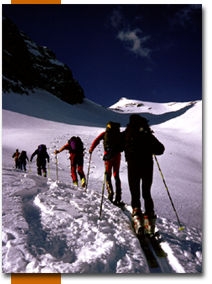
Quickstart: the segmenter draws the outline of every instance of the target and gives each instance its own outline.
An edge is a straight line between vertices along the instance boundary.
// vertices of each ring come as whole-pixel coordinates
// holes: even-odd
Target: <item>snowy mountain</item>
[[[2,28],[2,37],[3,65],[2,72],[3,76],[2,85],[4,92],[10,92],[12,91],[21,94],[29,94],[37,88],[40,88],[47,91],[65,101],[71,104],[82,103],[84,96],[84,92],[81,86],[73,76],[72,72],[68,66],[57,59],[55,54],[51,50],[46,47],[40,46],[33,41],[24,33],[18,30],[17,26],[7,17],[3,15]]]
[[[4,273],[46,272],[99,274],[124,273],[134,274],[155,272],[170,273],[200,273],[202,269],[202,132],[201,124],[202,101],[165,104],[137,101],[122,98],[116,105],[106,109],[86,99],[79,105],[70,105],[62,101],[43,90],[38,89],[28,96],[11,93],[3,94],[2,179],[2,197],[3,201],[2,210],[2,269]],[[102,216],[99,221],[99,214],[103,181],[104,167],[102,159],[103,155],[103,146],[99,145],[92,154],[87,192],[80,188],[75,188],[72,184],[70,176],[70,162],[68,158],[68,153],[63,152],[58,155],[58,183],[57,179],[57,169],[54,150],[60,148],[73,135],[80,135],[86,148],[84,170],[87,175],[89,160],[88,150],[94,138],[102,131],[109,120],[119,121],[124,129],[128,121],[129,113],[138,112],[148,118],[156,137],[164,144],[166,149],[164,155],[157,157],[181,222],[185,227],[184,231],[178,231],[178,223],[156,164],[154,170],[154,181],[152,187],[152,193],[155,204],[155,209],[158,216],[157,227],[164,241],[161,245],[168,257],[160,259],[160,270],[156,271],[149,267],[138,241],[132,229],[130,220],[128,215],[104,198]],[[29,157],[40,143],[46,143],[50,159],[48,170],[48,178],[41,177],[36,175],[36,165],[35,161],[27,165],[27,172],[15,170],[12,155],[17,147],[20,150],[26,150]],[[120,171],[124,201],[130,206],[130,195],[128,186],[126,161],[123,153]]]

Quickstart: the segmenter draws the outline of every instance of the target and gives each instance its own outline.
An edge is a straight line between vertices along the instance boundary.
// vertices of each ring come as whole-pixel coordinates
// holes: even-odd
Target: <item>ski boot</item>
[[[121,200],[121,190],[117,190],[116,188],[116,195],[115,199],[113,203],[114,205],[120,207],[122,207],[126,204],[122,201]]]
[[[107,181],[106,183],[106,187],[108,194],[108,198],[112,203],[113,201],[114,194],[112,186],[110,186],[110,185]]]
[[[144,226],[147,234],[151,236],[154,236],[155,234],[155,226],[157,217],[154,212],[150,212],[152,213],[145,213],[144,215],[145,221]]]
[[[142,236],[144,234],[143,219],[143,214],[140,208],[133,208],[132,215],[133,226],[136,234],[140,236]]]
[[[86,180],[84,176],[81,180],[81,187],[85,188],[86,186]]]
[[[149,219],[150,224],[151,228],[151,235],[155,235],[155,227],[157,216],[155,215]]]
[[[143,220],[144,224],[143,222],[144,230],[144,234],[150,236],[151,234],[151,227],[148,216],[144,214],[144,219]]]

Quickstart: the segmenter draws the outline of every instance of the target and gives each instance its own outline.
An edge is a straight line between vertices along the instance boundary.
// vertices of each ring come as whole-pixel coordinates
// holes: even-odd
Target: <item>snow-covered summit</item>
[[[119,112],[126,112],[130,113],[131,112],[135,113],[148,112],[158,112],[160,113],[166,111],[166,104],[150,102],[147,102],[139,100],[129,99],[125,97],[121,97],[116,103],[109,107],[112,109]]]
[[[177,129],[182,132],[194,132],[198,134],[200,139],[202,138],[201,134],[202,130],[202,101],[178,102],[169,102],[165,103],[151,102],[139,100],[129,99],[123,97],[116,103],[109,108],[115,112],[127,114],[136,113],[140,114],[148,119],[151,125],[160,125],[166,128],[170,127]]]
[[[131,113],[145,113],[160,114],[172,111],[176,111],[185,107],[193,105],[198,101],[186,102],[171,102],[163,103],[144,101],[140,100],[130,99],[123,97],[122,97],[114,104],[110,106],[110,110],[111,109],[118,112]]]

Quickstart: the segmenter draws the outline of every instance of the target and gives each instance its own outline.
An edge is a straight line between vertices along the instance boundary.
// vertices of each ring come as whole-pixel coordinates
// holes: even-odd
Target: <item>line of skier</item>
[[[32,162],[34,156],[37,155],[36,163],[37,165],[37,174],[39,175],[43,175],[45,178],[47,175],[46,162],[50,163],[49,162],[49,154],[48,156],[46,145],[42,144],[38,146],[38,147],[33,153],[31,156],[30,161],[25,150],[21,151],[20,153],[18,149],[16,149],[16,150],[12,156],[12,157],[14,160],[15,164],[15,168],[18,169],[25,171],[27,170],[26,167],[27,161],[30,162],[28,161]]]
[[[153,179],[153,155],[160,155],[164,153],[165,147],[154,135],[148,124],[148,120],[137,114],[132,114],[130,117],[129,122],[126,128],[122,133],[120,130],[120,124],[112,121],[108,122],[105,130],[96,137],[89,148],[90,158],[90,162],[92,153],[98,144],[103,140],[104,152],[104,156],[103,157],[105,169],[105,175],[104,182],[105,182],[109,200],[114,204],[118,206],[123,206],[121,182],[119,172],[120,170],[121,154],[124,150],[126,160],[128,167],[128,180],[131,197],[132,215],[136,231],[136,223],[139,230],[144,221],[144,216],[148,216],[149,224],[151,229],[150,233],[154,233],[156,219],[156,215],[154,209],[154,203],[151,194],[151,187]],[[70,151],[71,171],[71,176],[75,185],[78,185],[76,170],[77,170],[81,181],[81,185],[86,187],[86,180],[83,168],[83,143],[79,137],[75,138],[78,139],[78,144],[71,139],[63,146],[59,150],[55,150],[56,155],[65,150]],[[142,195],[144,202],[145,213],[141,211],[141,201],[140,184],[142,181]],[[112,183],[112,174],[115,181],[115,193],[114,191]]]
[[[15,169],[19,169],[25,171],[26,171],[26,167],[27,161],[29,161],[27,154],[27,153],[28,152],[24,151],[19,152],[19,149],[15,149],[17,150],[13,153],[12,157],[14,160],[15,165]]]
[[[89,151],[90,156],[89,163],[90,163],[92,153],[98,144],[103,140],[104,152],[103,161],[104,159],[105,173],[104,181],[107,190],[108,198],[111,202],[118,206],[123,206],[121,182],[119,173],[120,169],[121,156],[121,152],[124,152],[128,168],[128,182],[131,195],[132,216],[135,225],[143,222],[144,215],[148,217],[152,233],[154,232],[156,217],[154,209],[154,203],[151,194],[151,187],[153,179],[153,155],[160,155],[164,153],[165,148],[163,144],[153,135],[153,131],[149,127],[147,119],[137,114],[131,114],[129,122],[125,130],[121,132],[119,123],[111,121],[107,123],[105,130],[97,136],[91,144]],[[57,155],[66,149],[70,153],[71,177],[74,185],[78,187],[78,176],[79,176],[82,187],[87,187],[87,182],[83,168],[84,158],[84,147],[81,138],[73,136],[68,142],[59,149],[54,151],[57,160]],[[37,174],[47,176],[46,165],[46,160],[49,164],[49,156],[44,145],[40,145],[31,156],[30,161],[37,155]],[[142,181],[142,195],[144,202],[144,208],[145,212],[142,212],[141,205],[141,198],[140,185]],[[112,174],[115,181],[115,192],[112,183]]]

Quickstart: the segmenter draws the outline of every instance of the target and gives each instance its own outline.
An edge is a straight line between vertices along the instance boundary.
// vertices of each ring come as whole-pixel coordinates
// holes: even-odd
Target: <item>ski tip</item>
[[[184,226],[180,226],[178,229],[178,231],[182,231],[186,228]]]

